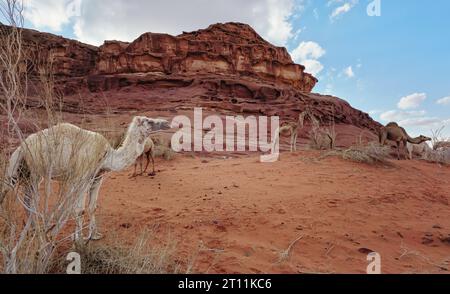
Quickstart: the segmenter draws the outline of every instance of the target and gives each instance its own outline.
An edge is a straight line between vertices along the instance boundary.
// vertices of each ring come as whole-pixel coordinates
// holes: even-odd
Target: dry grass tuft
[[[444,165],[450,165],[450,148],[442,148],[442,149],[427,151],[423,157],[423,159],[429,162],[436,163]]]
[[[372,165],[378,165],[376,164],[385,165],[392,165],[389,161],[390,155],[390,148],[387,146],[381,146],[374,142],[372,142],[367,145],[356,145],[344,150],[335,150],[328,152],[319,158],[322,159],[331,156],[336,156],[340,157],[345,160],[361,163]]]
[[[155,135],[151,137],[155,145],[155,158],[160,157],[161,157],[165,160],[169,161],[174,159],[173,158],[175,157],[175,153],[172,149],[170,140],[162,135]]]
[[[443,134],[445,127],[443,126],[436,130],[432,130],[432,140],[433,150],[426,152],[423,159],[429,162],[441,164],[446,165],[450,164],[450,139],[444,139]]]
[[[176,242],[170,240],[164,245],[155,245],[151,240],[151,234],[145,232],[131,245],[127,245],[118,237],[113,238],[115,243],[111,245],[95,243],[82,244],[76,243],[75,247],[73,251],[81,255],[81,268],[82,274],[173,274],[182,273],[183,269],[192,266],[188,264],[184,266],[178,262],[175,254],[177,246]],[[65,273],[67,264],[64,256],[57,258],[52,271],[55,273]]]
[[[380,146],[376,143],[370,143],[366,145],[353,146],[346,150],[342,151],[342,157],[344,160],[348,160],[356,162],[370,164],[370,165],[377,164],[389,164],[388,160],[390,156],[390,148],[387,146]]]

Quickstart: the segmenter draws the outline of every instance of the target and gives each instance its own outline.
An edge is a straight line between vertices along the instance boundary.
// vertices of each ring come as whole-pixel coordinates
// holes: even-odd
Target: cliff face
[[[206,29],[190,33],[185,33],[176,37],[164,34],[146,33],[130,44],[119,42],[107,42],[100,48],[96,70],[96,74],[137,73],[160,72],[168,75],[173,74],[180,74],[193,75],[199,73],[207,73],[251,77],[263,80],[273,84],[289,86],[300,91],[311,92],[317,81],[313,76],[304,72],[304,66],[294,64],[285,48],[275,47],[265,41],[248,25],[233,23],[213,25]]]
[[[197,107],[204,107],[220,113],[230,111],[236,114],[243,113],[250,114],[279,115],[283,121],[295,120],[299,113],[308,107],[319,117],[323,124],[333,122],[338,125],[351,125],[361,130],[376,131],[380,125],[371,119],[369,115],[351,107],[347,102],[339,98],[311,93],[317,82],[316,78],[304,72],[304,67],[294,63],[285,48],[276,47],[265,41],[248,25],[234,23],[212,25],[206,29],[174,36],[163,34],[145,33],[132,43],[113,41],[107,41],[99,48],[61,37],[30,30],[24,30],[24,39],[31,51],[29,63],[36,64],[36,60],[49,59],[53,61],[53,73],[61,89],[66,95],[70,111],[76,111],[77,100],[81,97],[90,97],[83,105],[94,111],[103,105],[106,96],[108,105],[117,109],[142,111],[160,109],[176,110],[180,108]],[[31,73],[36,71],[35,67],[29,65]]]

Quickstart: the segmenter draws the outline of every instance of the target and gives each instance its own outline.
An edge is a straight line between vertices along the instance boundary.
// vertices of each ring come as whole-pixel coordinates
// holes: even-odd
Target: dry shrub
[[[445,126],[443,126],[438,129],[430,131],[432,132],[432,142],[433,150],[437,150],[441,148],[445,148],[450,147],[450,139],[444,139],[443,134],[443,132],[445,128]]]
[[[450,148],[441,148],[437,150],[432,150],[425,153],[423,157],[423,159],[429,162],[441,164],[446,165],[450,165]]]
[[[361,163],[371,164],[388,164],[388,160],[390,156],[390,148],[386,146],[381,146],[378,144],[373,142],[366,145],[361,145],[353,146],[346,150],[342,151],[342,157],[344,160],[348,160]]]
[[[335,148],[336,139],[337,135],[335,129],[335,125],[333,121],[328,127],[321,127],[318,119],[314,116],[310,110],[306,110],[306,116],[309,116],[311,123],[312,127],[309,133],[309,145],[311,149],[320,150],[334,150]]]
[[[167,161],[170,161],[174,159],[175,153],[171,148],[161,145],[156,145],[155,143],[155,158],[160,157]]]
[[[426,152],[423,157],[423,160],[430,162],[447,165],[450,164],[450,140],[443,137],[443,132],[446,126],[443,126],[436,130],[432,130],[432,141],[433,149]]]
[[[169,239],[164,245],[155,245],[152,241],[150,232],[145,231],[130,245],[125,243],[117,236],[113,238],[113,244],[90,243],[86,244],[77,243],[73,251],[79,253],[81,258],[81,268],[82,274],[173,274],[187,272],[192,267],[191,262],[187,262],[186,265],[182,265],[175,256],[177,246],[176,242]],[[57,273],[65,273],[67,265],[65,256],[56,257],[53,266],[52,272]]]
[[[345,160],[361,163],[372,165],[380,164],[383,165],[391,165],[389,161],[390,155],[390,148],[387,146],[381,146],[374,142],[372,142],[367,145],[358,144],[347,149],[343,150],[334,150],[326,153],[319,159],[322,159],[331,156],[336,156],[340,157]]]
[[[170,139],[164,134],[156,134],[151,136],[155,146],[155,152],[154,154],[155,158],[160,157],[168,161],[172,160],[175,156],[175,152],[172,150],[171,145]]]
[[[62,97],[56,93],[53,76],[53,66],[52,55],[44,56],[35,44],[25,44],[22,37],[24,2],[20,0],[1,0],[0,12],[10,26],[0,26],[0,116],[7,118],[5,131],[0,134],[6,137],[7,146],[1,149],[0,231],[0,249],[2,265],[1,270],[5,273],[47,273],[51,262],[58,248],[71,237],[63,230],[68,221],[73,219],[75,206],[79,197],[90,185],[98,172],[92,174],[87,172],[97,165],[95,158],[96,150],[92,152],[91,160],[77,160],[86,154],[82,147],[91,144],[83,139],[82,134],[70,134],[76,143],[69,154],[59,152],[62,145],[57,133],[50,132],[35,139],[25,140],[23,122],[33,110],[27,103],[30,81],[28,64],[32,62],[35,70],[33,90],[36,95],[37,107],[44,109],[46,118],[38,128],[51,127],[59,123],[62,118],[60,114]],[[61,176],[59,189],[54,189],[52,182],[56,168],[61,164],[61,159],[66,160],[70,172]],[[17,163],[10,173],[6,172],[6,165]],[[10,159],[11,153],[19,146],[15,155],[19,155]],[[44,183],[39,186],[41,175]],[[27,157],[26,162],[23,157]]]

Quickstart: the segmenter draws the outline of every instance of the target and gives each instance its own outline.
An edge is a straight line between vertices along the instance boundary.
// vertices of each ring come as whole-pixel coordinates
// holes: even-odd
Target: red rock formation
[[[107,97],[109,107],[126,111],[135,109],[141,111],[163,109],[176,111],[181,108],[204,107],[219,113],[229,111],[236,113],[279,115],[283,121],[296,119],[297,114],[308,107],[326,124],[333,122],[337,125],[351,125],[358,129],[358,133],[365,129],[374,132],[380,127],[369,115],[353,108],[346,102],[338,98],[311,93],[318,79],[304,72],[304,67],[293,63],[286,49],[274,46],[265,41],[248,25],[235,23],[213,25],[206,29],[174,36],[163,34],[145,33],[132,43],[113,41],[107,41],[99,48],[49,34],[29,30],[25,30],[24,37],[35,56],[53,56],[53,73],[66,95],[65,111],[76,112],[79,97],[90,97],[82,105],[94,112],[104,106],[104,97]]]
[[[261,79],[274,84],[290,86],[300,91],[311,92],[317,81],[313,76],[304,72],[305,68],[294,63],[285,48],[276,47],[265,41],[249,25],[235,23],[213,25],[206,29],[190,33],[185,33],[176,37],[165,34],[146,33],[130,44],[119,42],[106,42],[100,49],[96,70],[96,74],[139,73],[159,72],[167,74],[180,74],[191,75],[199,73],[206,73],[245,76]]]
[[[51,59],[53,75],[58,79],[87,77],[95,68],[98,48],[90,45],[51,34],[27,29],[23,31],[23,38],[25,42],[25,46],[29,49],[26,53],[27,57],[27,63],[32,73],[36,70],[40,62],[47,62]]]

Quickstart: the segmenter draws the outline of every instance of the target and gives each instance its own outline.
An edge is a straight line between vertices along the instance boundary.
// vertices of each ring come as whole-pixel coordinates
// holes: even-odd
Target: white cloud
[[[450,95],[449,97],[445,97],[441,99],[440,98],[437,102],[437,104],[442,105],[450,105]]]
[[[60,32],[63,26],[69,23],[71,18],[75,16],[76,12],[74,4],[81,3],[81,1],[75,0],[27,0],[23,3],[25,3],[24,17],[37,29],[49,29],[56,32]]]
[[[205,0],[174,0],[158,1],[136,0],[130,1],[116,0],[29,0],[29,8],[26,17],[37,29],[48,28],[58,31],[72,20],[73,29],[76,36],[80,41],[97,45],[108,39],[132,41],[145,32],[167,33],[177,35],[185,31],[191,31],[206,27],[213,23],[234,21],[248,23],[267,40],[277,45],[285,46],[288,40],[294,36],[294,29],[290,21],[296,11],[301,11],[303,1],[295,0],[219,0],[212,2]],[[75,17],[65,11],[68,4],[77,1],[81,3],[80,14]]]
[[[326,52],[318,43],[310,41],[306,42],[304,42],[300,43],[298,47],[292,51],[292,57],[295,61],[299,61],[309,59],[318,59],[322,57],[322,56],[326,54]]]
[[[400,125],[404,126],[405,127],[433,127],[433,126],[437,127],[444,124],[444,121],[438,118],[432,117],[421,117],[419,118],[411,118],[400,121]]]
[[[321,62],[317,60],[308,59],[302,61],[301,64],[305,66],[305,71],[315,76],[319,74],[323,69],[324,67],[321,63]]]
[[[352,66],[350,66],[346,68],[343,71],[343,73],[346,77],[351,78],[355,77],[355,76]]]
[[[426,115],[426,111],[420,110],[422,111],[409,111],[393,110],[389,110],[391,111],[387,111],[380,114],[380,119],[386,122],[389,122],[396,121],[396,122],[405,120],[411,118],[415,118],[422,117]]]
[[[415,93],[401,98],[398,104],[398,108],[404,110],[417,108],[427,99],[427,95],[424,93]]]
[[[358,4],[358,0],[354,0],[343,2],[345,1],[339,0],[333,0],[335,1],[330,1],[328,2],[328,6],[330,6],[336,3],[340,3],[341,5],[333,9],[332,13],[330,15],[330,20],[333,21],[335,20],[341,16],[347,13],[354,7]]]
[[[390,110],[380,114],[380,119],[385,122],[396,122],[400,125],[404,127],[412,127],[417,129],[414,131],[422,130],[422,131],[431,129],[436,128],[450,124],[450,119],[439,119],[441,118],[427,116],[427,112],[423,110],[417,111]]]
[[[327,53],[318,43],[311,41],[307,42],[301,42],[298,47],[291,52],[291,55],[294,61],[295,62],[304,65],[306,69],[306,72],[316,75],[322,71],[324,67],[318,59],[319,59]]]

